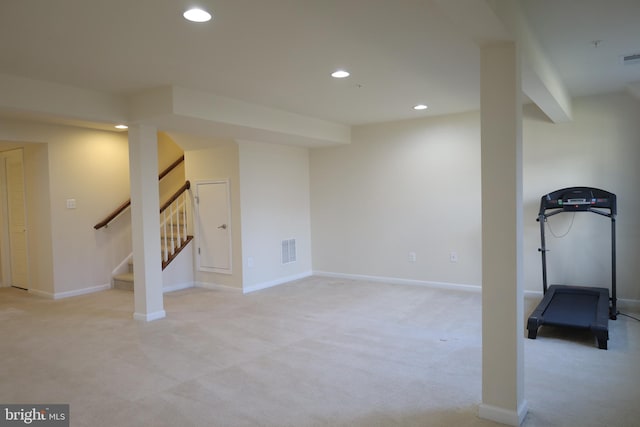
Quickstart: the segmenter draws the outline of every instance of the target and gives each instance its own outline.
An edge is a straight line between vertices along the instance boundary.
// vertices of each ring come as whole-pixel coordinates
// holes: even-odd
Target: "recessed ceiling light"
[[[192,8],[183,13],[184,18],[192,22],[206,22],[212,19],[212,15],[206,11],[198,8]]]
[[[416,110],[424,110],[428,108],[428,106],[424,104],[419,104],[412,107]]]
[[[331,75],[332,77],[337,78],[345,78],[349,76],[350,74],[350,73],[344,70],[335,70]]]
[[[119,125],[115,125],[115,128],[122,130],[128,129],[128,126],[123,124],[117,124]]]

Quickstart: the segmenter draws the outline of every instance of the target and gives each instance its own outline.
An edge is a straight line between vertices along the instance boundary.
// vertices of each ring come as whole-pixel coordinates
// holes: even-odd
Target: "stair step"
[[[134,287],[133,282],[134,284],[134,277],[133,273],[125,273],[113,276],[113,288],[123,290],[133,291]]]

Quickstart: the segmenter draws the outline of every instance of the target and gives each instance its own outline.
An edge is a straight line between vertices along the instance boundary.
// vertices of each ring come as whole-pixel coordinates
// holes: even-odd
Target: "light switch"
[[[66,205],[67,209],[75,209],[76,207],[76,200],[74,199],[67,199],[66,201]]]

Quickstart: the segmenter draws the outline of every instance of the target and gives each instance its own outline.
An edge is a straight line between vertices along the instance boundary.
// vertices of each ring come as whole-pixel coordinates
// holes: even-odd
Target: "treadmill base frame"
[[[536,339],[539,327],[546,324],[555,326],[588,329],[595,335],[600,349],[607,349],[607,342],[609,338],[608,329],[608,318],[615,318],[616,313],[611,313],[609,294],[609,290],[604,288],[558,285],[551,285],[548,289],[542,300],[530,316],[527,323],[528,338]],[[577,307],[583,307],[584,311],[572,310],[569,315],[562,305],[573,304]]]

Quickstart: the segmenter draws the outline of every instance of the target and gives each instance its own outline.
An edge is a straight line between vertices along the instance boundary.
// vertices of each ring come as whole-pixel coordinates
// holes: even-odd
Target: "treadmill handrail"
[[[548,213],[545,212],[539,215],[536,221],[540,221],[540,217],[541,218],[545,219],[558,214],[568,212],[580,212],[582,211],[567,211],[563,209],[559,208],[546,208],[549,209],[556,209]],[[600,211],[599,209],[592,208],[590,207],[582,212],[591,212],[603,216],[611,218],[615,218],[616,214],[609,212],[610,213]]]

